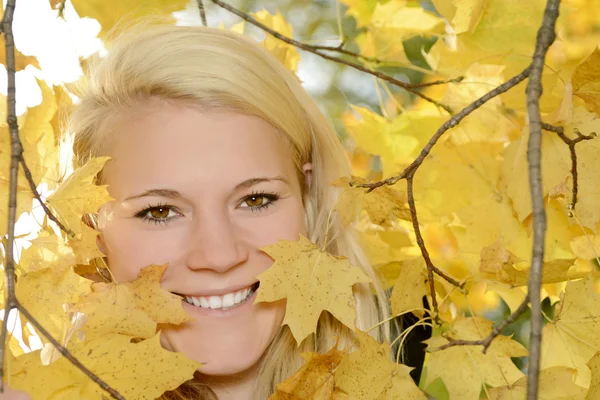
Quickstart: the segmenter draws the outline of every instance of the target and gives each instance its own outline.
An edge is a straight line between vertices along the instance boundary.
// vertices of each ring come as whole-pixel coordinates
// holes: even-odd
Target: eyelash
[[[160,219],[149,216],[148,213],[153,210],[162,208],[167,209],[170,211],[176,211],[176,207],[163,203],[159,203],[155,205],[150,204],[143,209],[134,214],[134,217],[144,220],[145,222],[157,224],[168,224],[174,217]],[[254,197],[263,197],[269,200],[266,204],[262,204],[255,207],[249,207],[251,212],[255,212],[264,210],[274,204],[280,197],[276,192],[259,191],[257,192],[252,192],[250,195],[246,196],[242,199],[242,203],[245,201]]]

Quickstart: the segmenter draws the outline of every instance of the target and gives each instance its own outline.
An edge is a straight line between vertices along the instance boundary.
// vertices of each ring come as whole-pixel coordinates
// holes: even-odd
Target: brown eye
[[[248,206],[253,207],[258,207],[262,205],[264,201],[264,196],[250,196],[252,197],[248,197],[245,201]]]
[[[157,207],[150,210],[150,214],[152,218],[159,219],[164,219],[168,217],[170,209],[165,207]]]

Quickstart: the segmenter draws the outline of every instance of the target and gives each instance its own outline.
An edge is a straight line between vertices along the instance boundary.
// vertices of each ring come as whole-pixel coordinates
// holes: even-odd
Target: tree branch
[[[205,10],[204,5],[202,0],[197,0],[197,2],[203,26],[207,26],[207,22]]]
[[[248,14],[220,0],[210,0],[215,4],[222,8],[227,10],[278,39],[286,43],[319,56],[325,59],[346,65],[353,68],[381,79],[402,88],[443,109],[452,115],[452,111],[449,106],[442,104],[418,91],[416,89],[421,87],[450,82],[460,82],[464,77],[457,78],[447,81],[437,81],[437,83],[417,84],[406,83],[378,71],[371,70],[357,63],[323,53],[317,49],[332,51],[336,51],[344,54],[356,56],[355,54],[345,50],[341,50],[337,47],[314,46],[303,43],[283,35],[263,24]]]
[[[578,136],[573,139],[567,137],[562,126],[556,126],[542,122],[542,128],[545,130],[557,133],[557,134],[569,148],[571,160],[571,173],[573,181],[572,194],[571,202],[569,204],[569,216],[572,216],[572,211],[574,211],[577,202],[578,190],[578,180],[577,161],[577,157],[575,149],[575,145],[580,142],[586,140],[592,140],[596,135],[595,131],[588,135],[582,134],[576,127],[573,132]]]
[[[14,247],[14,239],[17,205],[17,185],[19,161],[23,152],[23,148],[19,139],[19,135],[16,111],[15,66],[15,55],[14,38],[12,32],[12,24],[16,0],[8,0],[2,22],[2,30],[5,37],[7,80],[7,121],[9,128],[11,148],[9,179],[8,216],[7,239],[5,268],[5,312],[0,335],[0,393],[4,393],[4,354],[7,337],[7,325],[10,312],[17,305],[15,294],[15,271],[13,251]]]
[[[35,197],[38,201],[43,209],[46,215],[54,222],[58,225],[60,229],[66,233],[71,238],[75,237],[75,233],[71,230],[67,228],[56,218],[48,207],[41,198],[40,194],[38,193],[37,188],[29,168],[24,159],[22,153],[19,160],[23,169],[31,190]]]
[[[464,346],[479,345],[483,346],[483,353],[485,354],[494,339],[499,336],[504,328],[513,322],[527,310],[529,299],[528,294],[515,312],[514,312],[506,318],[499,324],[493,328],[492,332],[485,338],[480,340],[461,340],[449,339],[449,343],[427,351],[430,352],[440,351],[455,346]]]
[[[114,398],[120,400],[125,400],[123,396],[119,394],[116,390],[111,388],[110,386],[88,369],[78,360],[47,331],[29,312],[26,308],[15,299],[17,302],[16,307],[22,315],[33,325],[35,329],[48,339],[53,346],[66,358],[74,365],[106,391]]]
[[[86,368],[50,335],[17,299],[15,291],[15,267],[13,254],[15,235],[15,226],[17,215],[17,196],[19,163],[21,163],[30,186],[34,194],[50,217],[64,230],[67,230],[52,215],[39,196],[29,170],[23,157],[23,147],[19,137],[19,130],[16,112],[16,88],[15,47],[12,26],[16,4],[16,0],[8,0],[1,24],[2,32],[5,36],[5,45],[7,80],[7,121],[9,129],[11,148],[10,159],[7,231],[5,271],[5,300],[4,317],[0,334],[0,393],[4,393],[4,376],[5,346],[7,341],[8,327],[8,320],[11,310],[16,309],[21,313],[68,359],[94,381],[111,394],[114,398],[123,399],[121,395]]]
[[[544,204],[544,195],[542,186],[541,157],[542,124],[539,100],[543,92],[542,83],[542,74],[546,55],[549,48],[556,38],[555,27],[559,12],[560,0],[548,0],[544,13],[542,24],[537,35],[536,44],[531,66],[531,71],[526,91],[530,133],[527,152],[533,219],[533,236],[532,263],[529,276],[528,295],[531,305],[531,321],[527,394],[527,400],[536,400],[538,391],[541,348],[541,339],[543,323],[541,308],[540,289],[541,291],[546,225],[546,216]]]
[[[433,284],[433,272],[450,283],[458,287],[463,288],[465,283],[461,284],[435,267],[429,256],[429,253],[422,238],[418,221],[416,207],[414,200],[412,183],[414,175],[431,151],[433,147],[446,131],[457,125],[467,116],[493,98],[509,90],[527,78],[532,68],[528,67],[519,74],[515,76],[496,88],[485,94],[461,110],[460,112],[453,116],[438,129],[421,151],[418,157],[398,175],[381,181],[370,183],[349,182],[351,187],[360,187],[368,189],[367,193],[379,187],[386,185],[393,185],[402,179],[407,179],[407,191],[409,208],[417,242],[427,266],[430,289],[432,300],[432,305],[437,314],[437,299]]]

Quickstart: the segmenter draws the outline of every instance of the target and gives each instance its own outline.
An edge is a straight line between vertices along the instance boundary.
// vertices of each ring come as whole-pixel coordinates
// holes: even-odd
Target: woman
[[[118,281],[132,280],[147,265],[169,263],[161,284],[166,290],[186,296],[183,307],[195,320],[178,326],[162,326],[162,346],[204,363],[192,380],[162,398],[267,399],[275,390],[275,385],[294,373],[302,364],[301,352],[329,350],[338,336],[342,347],[350,345],[354,333],[324,312],[316,332],[298,347],[287,326],[281,327],[285,311],[285,301],[253,304],[258,283],[255,277],[274,261],[258,248],[283,240],[298,240],[301,233],[333,254],[346,256],[377,283],[374,273],[350,232],[344,228],[334,212],[328,219],[339,191],[328,184],[351,173],[348,161],[333,128],[293,74],[257,43],[233,32],[205,27],[141,26],[120,36],[106,57],[93,66],[69,122],[68,130],[74,134],[74,152],[76,168],[96,156],[112,157],[98,178],[115,200],[103,207],[92,223],[101,232],[98,243],[112,276]],[[354,286],[357,303],[356,327],[365,330],[388,316],[386,297],[379,284]],[[380,340],[389,335],[384,327],[371,331]]]

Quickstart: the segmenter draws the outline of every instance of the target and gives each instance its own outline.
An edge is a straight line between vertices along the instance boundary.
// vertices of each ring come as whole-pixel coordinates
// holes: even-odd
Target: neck
[[[202,381],[206,382],[215,393],[219,400],[248,400],[252,399],[255,389],[256,377],[257,379],[258,366],[256,365],[247,370],[234,375],[220,376],[208,376],[197,373],[197,375]]]

